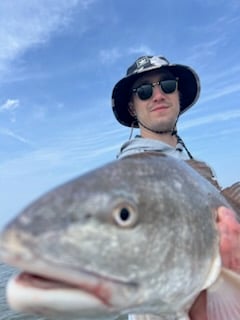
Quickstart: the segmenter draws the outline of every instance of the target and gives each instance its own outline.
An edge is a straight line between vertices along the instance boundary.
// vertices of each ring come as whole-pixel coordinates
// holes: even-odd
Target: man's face
[[[180,111],[179,95],[179,91],[177,89],[171,93],[165,93],[159,85],[155,85],[152,89],[153,89],[152,96],[145,100],[141,100],[137,93],[133,93],[131,101],[129,105],[131,113],[135,113],[138,120],[151,129],[159,131],[172,130],[174,127]],[[133,88],[136,88],[143,84],[151,83],[155,83],[162,80],[171,80],[175,78],[169,73],[158,71],[153,71],[147,73],[141,77],[134,83]],[[139,123],[140,129],[142,125]]]

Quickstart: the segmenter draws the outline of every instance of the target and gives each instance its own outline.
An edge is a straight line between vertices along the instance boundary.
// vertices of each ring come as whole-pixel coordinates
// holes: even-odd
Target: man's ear
[[[129,102],[128,105],[128,110],[131,116],[136,117],[136,113],[132,102]]]

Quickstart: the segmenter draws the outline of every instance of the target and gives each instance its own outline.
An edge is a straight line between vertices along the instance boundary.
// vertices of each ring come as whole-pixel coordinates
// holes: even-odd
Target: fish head
[[[69,304],[73,314],[80,314],[89,318],[95,314],[112,317],[129,312],[158,312],[161,304],[163,311],[169,303],[178,307],[182,302],[179,296],[184,300],[199,293],[204,282],[217,251],[218,243],[212,210],[213,206],[201,185],[202,181],[195,183],[195,173],[187,165],[166,156],[139,155],[116,161],[81,176],[49,192],[33,203],[8,224],[1,236],[1,247],[3,260],[26,271],[10,284],[9,297],[15,289],[17,280],[22,291],[23,286],[45,290],[48,286],[55,289],[61,286],[61,290],[73,290],[82,296],[75,305]],[[27,305],[25,309],[43,310],[47,303],[50,310],[47,314],[63,313],[61,306],[66,309],[66,300],[58,298],[57,307],[49,306],[50,302],[36,303],[35,307]],[[206,204],[202,206],[201,200],[205,195]],[[17,304],[16,309],[22,309]]]

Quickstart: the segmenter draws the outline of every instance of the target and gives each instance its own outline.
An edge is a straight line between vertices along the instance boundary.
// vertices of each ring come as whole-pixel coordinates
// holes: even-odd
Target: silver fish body
[[[83,318],[114,318],[126,314],[150,314],[168,319],[188,319],[187,314],[191,305],[201,291],[211,286],[219,276],[221,269],[218,232],[216,226],[216,209],[220,206],[230,206],[219,191],[183,161],[159,154],[150,153],[131,156],[115,161],[81,176],[47,193],[20,213],[1,233],[0,244],[1,257],[4,262],[18,267],[25,272],[9,281],[8,300],[13,309],[26,312],[42,314],[53,317],[65,316]]]

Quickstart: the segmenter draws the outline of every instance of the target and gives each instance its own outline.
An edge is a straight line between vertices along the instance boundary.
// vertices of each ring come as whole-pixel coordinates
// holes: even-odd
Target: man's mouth
[[[164,111],[170,108],[168,107],[170,106],[164,105],[160,105],[153,107],[151,110],[151,112],[160,111]]]

